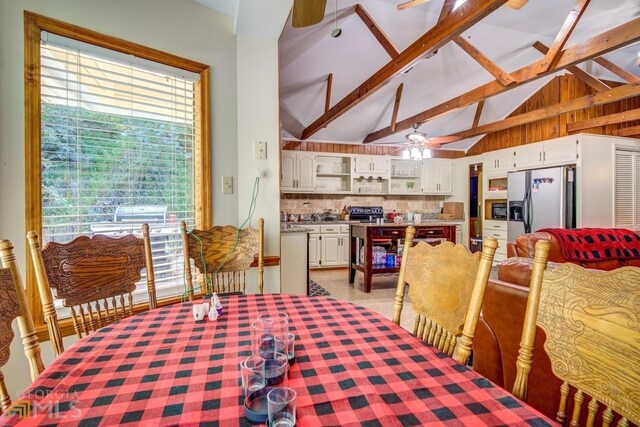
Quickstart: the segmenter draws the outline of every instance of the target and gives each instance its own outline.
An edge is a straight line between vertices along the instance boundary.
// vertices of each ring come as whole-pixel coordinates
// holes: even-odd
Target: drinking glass
[[[248,357],[242,361],[240,365],[242,382],[242,386],[245,398],[251,393],[266,387],[266,361],[261,357],[253,355]]]
[[[295,356],[295,335],[292,333],[283,333],[275,336],[275,351],[282,353],[287,355],[288,360],[292,360]]]
[[[280,353],[274,353],[272,359],[265,359],[265,380],[267,386],[272,386],[281,385],[288,386],[288,378],[289,364],[287,355]]]
[[[287,387],[279,387],[271,390],[267,395],[268,405],[268,415],[269,425],[272,427],[293,427],[296,423],[296,414],[297,394],[295,390]]]

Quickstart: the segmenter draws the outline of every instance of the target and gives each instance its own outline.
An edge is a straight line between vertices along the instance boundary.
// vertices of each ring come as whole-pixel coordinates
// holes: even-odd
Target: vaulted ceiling
[[[329,73],[331,76],[331,107],[346,96],[392,59],[355,10],[355,6],[359,3],[400,53],[438,22],[444,0],[433,0],[401,12],[395,8],[402,0],[328,0],[324,19],[320,24],[294,29],[288,19],[280,38],[280,104],[284,135],[292,139],[301,138],[305,129],[324,114]],[[434,56],[420,58],[409,70],[390,79],[384,86],[308,137],[309,141],[361,143],[371,132],[390,127],[398,86],[403,85],[397,116],[398,123],[496,79],[457,44],[449,41]],[[541,59],[545,56],[531,46],[537,41],[550,47],[571,11],[576,5],[576,0],[530,0],[522,9],[516,10],[502,6],[462,33],[462,37],[480,51],[508,74]],[[640,0],[591,0],[564,47],[569,48],[622,24],[632,22],[634,27],[640,25]],[[486,100],[479,121],[480,125],[503,119],[557,74],[553,73],[520,85],[515,84],[502,93]],[[422,123],[419,130],[431,136],[446,135],[469,129],[474,121],[477,102]],[[636,43],[606,54],[605,58],[635,75],[640,75],[638,63],[640,44]],[[586,61],[580,68],[601,79],[622,81],[620,77],[592,61]],[[403,142],[411,129],[401,125],[396,131],[374,142]],[[466,150],[483,136],[476,136],[446,145],[447,149]],[[335,38],[329,34],[337,25],[343,33]]]
[[[519,11],[503,5],[461,33],[462,43],[449,42],[438,49],[436,55],[425,55],[377,89],[329,122],[313,129],[313,123],[321,122],[326,107],[328,78],[331,74],[330,107],[336,108],[336,104],[355,90],[391,60],[391,56],[369,28],[376,25],[397,52],[403,51],[437,24],[445,3],[452,4],[454,0],[430,0],[418,6],[400,11],[395,7],[406,0],[327,0],[324,20],[318,24],[301,28],[293,28],[289,17],[282,28],[279,41],[280,85],[280,107],[284,139],[304,138],[309,141],[362,144],[365,139],[370,143],[404,142],[411,123],[420,123],[419,130],[430,136],[449,135],[470,129],[478,110],[478,101],[467,102],[467,93],[475,88],[491,85],[496,78],[459,46],[467,41],[506,74],[525,76],[524,82],[512,83],[485,100],[477,124],[482,125],[503,119],[556,75],[566,73],[566,69],[550,73],[513,73],[545,58],[533,45],[538,42],[550,47],[566,23],[572,10],[586,3],[586,8],[564,45],[564,49],[574,48],[575,55],[580,56],[589,49],[584,42],[624,24],[626,28],[622,39],[632,32],[631,42],[618,43],[625,46],[606,53],[601,57],[636,76],[640,76],[640,0],[530,0]],[[273,35],[294,0],[195,0],[233,18],[236,34],[258,36],[265,32]],[[577,67],[600,79],[624,82],[623,78],[589,59]],[[483,136],[478,135],[443,146],[449,149],[466,151]],[[397,106],[397,127],[394,133],[390,130],[395,103]],[[607,41],[599,40],[597,50],[608,51]],[[341,36],[335,38],[330,35],[335,26],[342,30]],[[374,23],[367,26],[361,11],[368,15]],[[396,99],[400,84],[402,92],[398,103]],[[463,105],[457,109],[452,100]],[[361,13],[355,13],[359,3]]]

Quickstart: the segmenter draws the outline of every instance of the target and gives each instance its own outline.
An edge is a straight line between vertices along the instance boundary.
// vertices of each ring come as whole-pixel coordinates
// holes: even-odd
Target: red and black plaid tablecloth
[[[137,315],[100,330],[67,349],[23,395],[19,403],[29,400],[32,404],[30,417],[16,415],[0,420],[9,424],[106,425],[188,425],[219,426],[252,425],[244,418],[238,368],[240,360],[250,353],[250,323],[261,312],[281,310],[290,314],[292,332],[296,333],[296,362],[290,370],[289,385],[298,391],[298,426],[360,425],[377,426],[443,424],[466,425],[550,425],[548,419],[487,380],[426,345],[392,322],[362,307],[329,298],[274,294],[234,296],[223,299],[224,313],[217,321],[193,322],[190,302],[159,309]]]

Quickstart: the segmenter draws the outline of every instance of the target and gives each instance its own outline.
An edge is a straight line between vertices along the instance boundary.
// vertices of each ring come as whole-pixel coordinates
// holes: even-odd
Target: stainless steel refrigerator
[[[572,165],[552,168],[531,170],[508,173],[507,187],[508,209],[508,230],[507,237],[510,242],[515,241],[516,237],[524,233],[534,232],[542,228],[575,228],[576,221],[575,204],[575,169]]]

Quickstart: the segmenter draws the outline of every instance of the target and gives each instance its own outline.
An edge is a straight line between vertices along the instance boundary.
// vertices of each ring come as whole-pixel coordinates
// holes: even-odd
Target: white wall
[[[23,33],[23,10],[29,11],[211,65],[213,201],[213,219],[215,224],[238,224],[246,216],[250,192],[256,168],[249,154],[252,141],[257,139],[269,141],[269,158],[262,168],[265,172],[260,187],[259,205],[254,218],[265,217],[268,255],[279,255],[278,174],[278,104],[277,93],[278,77],[276,36],[264,43],[257,39],[241,41],[237,50],[233,19],[189,0],[0,0],[0,237],[13,240],[17,257],[24,276],[26,257],[24,207]],[[28,383],[28,368],[18,340],[12,347],[13,359],[3,370],[11,393],[25,388]],[[266,290],[279,291],[279,268],[266,268]],[[221,195],[222,175],[233,175],[236,186],[232,195]],[[50,343],[46,342],[42,346],[50,350]],[[53,358],[49,354],[45,363]]]

